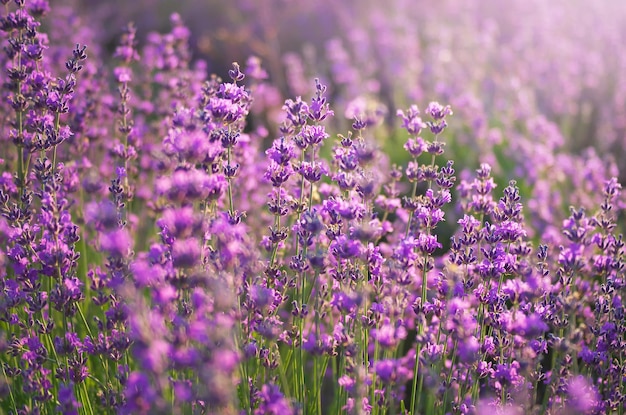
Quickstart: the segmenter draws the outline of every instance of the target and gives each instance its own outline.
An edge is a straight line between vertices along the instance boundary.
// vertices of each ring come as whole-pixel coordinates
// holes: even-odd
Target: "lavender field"
[[[567,0],[319,0],[186,0],[0,0],[1,82],[0,109],[0,415],[53,414],[377,415],[418,414],[584,415],[626,413],[625,215],[626,151],[626,2]]]

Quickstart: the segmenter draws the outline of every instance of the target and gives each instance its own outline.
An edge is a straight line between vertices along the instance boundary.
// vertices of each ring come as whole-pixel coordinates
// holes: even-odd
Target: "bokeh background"
[[[331,84],[336,105],[345,105],[357,98],[371,100],[383,105],[391,120],[396,110],[414,102],[437,100],[449,102],[472,129],[466,140],[476,142],[499,132],[491,130],[504,119],[521,127],[534,117],[543,118],[547,128],[555,128],[562,136],[566,150],[581,153],[591,146],[602,154],[611,155],[624,167],[626,119],[626,2],[615,0],[584,1],[580,0],[450,0],[437,2],[414,0],[371,1],[367,0],[322,0],[313,2],[301,0],[167,1],[150,0],[126,1],[73,0],[65,2],[87,20],[93,31],[93,42],[112,52],[127,21],[133,21],[138,29],[140,44],[152,32],[167,32],[170,27],[170,15],[177,12],[190,30],[190,44],[195,58],[206,60],[208,71],[224,75],[233,61],[244,62],[251,55],[259,56],[272,84],[282,97],[309,94],[313,77],[321,77]]]

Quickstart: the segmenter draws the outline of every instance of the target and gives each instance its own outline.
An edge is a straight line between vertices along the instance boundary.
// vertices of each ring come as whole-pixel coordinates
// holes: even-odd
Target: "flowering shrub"
[[[392,120],[387,106],[366,96],[332,106],[343,99],[335,82],[316,79],[300,94],[283,101],[259,58],[251,57],[243,68],[234,62],[226,80],[206,73],[206,65],[192,61],[188,44],[191,34],[178,15],[172,15],[170,33],[149,35],[142,49],[134,25],[127,25],[111,59],[97,46],[63,46],[69,36],[88,43],[96,37],[68,8],[51,9],[45,0],[2,0],[3,81],[0,199],[0,412],[16,414],[401,414],[597,414],[626,412],[626,345],[623,197],[616,167],[591,151],[582,155],[561,151],[564,131],[540,114],[524,115],[526,138],[503,113],[502,125],[470,145],[467,131],[478,131],[481,120],[466,124],[472,103],[455,108],[435,102],[403,106]],[[72,16],[69,26],[50,23],[49,16]],[[506,155],[511,149],[529,160],[514,164]],[[387,155],[384,140],[404,143]],[[497,131],[513,135],[504,141]]]

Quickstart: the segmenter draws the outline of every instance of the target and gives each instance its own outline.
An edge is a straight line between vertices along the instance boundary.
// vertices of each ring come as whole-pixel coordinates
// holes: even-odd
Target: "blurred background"
[[[166,32],[170,27],[170,15],[177,12],[191,31],[190,44],[194,57],[206,60],[209,71],[224,75],[232,61],[245,62],[250,54],[260,57],[273,85],[287,96],[305,93],[291,77],[299,64],[305,78],[316,76],[328,78],[346,101],[364,94],[373,94],[388,107],[390,113],[414,100],[455,98],[466,101],[465,108],[475,104],[497,119],[508,111],[536,112],[556,123],[568,137],[568,146],[577,151],[592,145],[603,151],[611,152],[623,148],[626,120],[626,2],[619,0],[599,0],[592,2],[580,0],[446,0],[438,2],[411,0],[372,1],[368,0],[231,0],[139,0],[131,2],[123,0],[74,0],[74,5],[96,30],[96,40],[108,50],[113,50],[123,28],[129,20],[137,25],[140,44],[151,31]]]
[[[623,183],[626,174],[626,0],[584,0],[444,0],[437,2],[418,0],[321,0],[317,1],[295,0],[136,0],[61,0],[57,3],[69,6],[91,30],[90,43],[95,43],[103,55],[112,54],[126,24],[132,20],[137,28],[140,48],[152,32],[166,33],[172,29],[171,15],[176,12],[189,29],[189,46],[193,58],[206,61],[206,71],[224,76],[234,60],[244,64],[250,56],[257,56],[267,74],[262,90],[256,91],[258,112],[265,112],[268,129],[276,121],[284,98],[310,95],[317,76],[330,86],[331,104],[340,115],[370,117],[373,123],[384,124],[376,133],[382,145],[400,160],[403,156],[393,150],[400,147],[405,137],[394,137],[395,111],[415,103],[424,106],[433,99],[451,105],[455,112],[452,122],[452,156],[455,144],[468,166],[477,166],[479,162],[489,162],[512,175],[533,175],[533,163],[548,170],[563,161],[558,155],[576,154],[608,169],[619,167]],[[349,129],[350,123],[337,121],[337,132]]]

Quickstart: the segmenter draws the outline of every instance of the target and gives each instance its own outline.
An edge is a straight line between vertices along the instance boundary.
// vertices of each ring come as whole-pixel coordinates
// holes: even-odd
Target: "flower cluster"
[[[593,153],[556,155],[566,134],[543,117],[521,117],[542,150],[525,148],[525,137],[509,148],[491,131],[490,138],[476,137],[479,155],[462,134],[484,132],[476,119],[467,124],[472,99],[455,96],[456,88],[443,88],[441,96],[454,105],[432,103],[392,111],[371,97],[377,86],[358,97],[357,81],[376,75],[345,71],[351,63],[337,41],[329,45],[332,77],[307,79],[293,54],[286,62],[287,81],[254,55],[243,69],[233,62],[223,78],[206,73],[206,64],[192,61],[191,34],[177,13],[170,16],[171,32],[148,35],[145,43],[132,23],[122,32],[110,62],[104,49],[52,42],[69,36],[58,17],[70,15],[86,40],[98,38],[71,10],[50,8],[46,0],[4,0],[0,20],[3,71],[0,167],[0,412],[19,414],[350,414],[622,414],[626,413],[624,203],[618,172]],[[504,111],[492,113],[512,136],[521,132]],[[507,165],[507,150],[537,158]],[[281,81],[301,95],[280,99]],[[386,22],[377,22],[382,40],[392,35]],[[381,83],[394,92],[386,71],[379,72]]]

